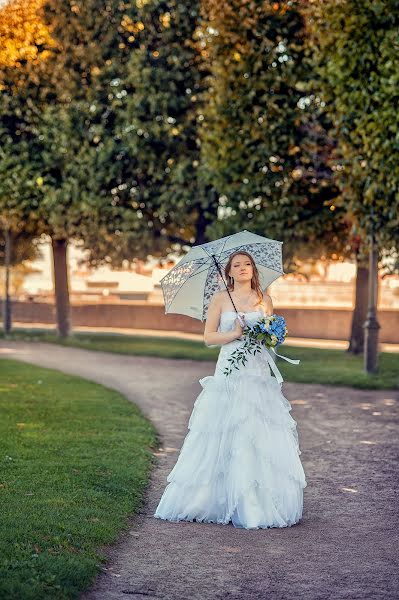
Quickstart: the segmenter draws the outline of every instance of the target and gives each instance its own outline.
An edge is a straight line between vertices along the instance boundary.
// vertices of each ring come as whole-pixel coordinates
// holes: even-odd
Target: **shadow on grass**
[[[292,365],[281,359],[276,359],[285,380],[292,382],[343,385],[363,389],[399,389],[399,355],[394,353],[380,353],[378,374],[366,374],[363,369],[363,355],[355,356],[343,350],[295,347],[284,344],[279,351],[290,358],[297,358],[301,360],[300,365]],[[47,330],[17,329],[7,339],[21,340],[33,342],[37,341],[97,351],[102,351],[120,354],[201,361],[216,361],[220,348],[207,348],[202,342],[175,338],[155,337],[110,333],[95,333],[77,332],[64,340],[58,338],[56,334]]]

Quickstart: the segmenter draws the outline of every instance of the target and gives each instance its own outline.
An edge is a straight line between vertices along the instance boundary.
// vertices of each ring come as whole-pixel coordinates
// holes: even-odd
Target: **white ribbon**
[[[271,347],[271,349],[276,355],[277,356],[284,359],[285,360],[293,364],[299,364],[300,362],[300,360],[298,359],[291,359],[282,355],[280,355],[276,352],[274,347]]]
[[[270,367],[272,371],[280,385],[282,385],[283,381],[284,381],[280,371],[279,370],[275,362],[268,352],[269,348],[267,348],[266,349],[266,357]],[[297,359],[291,359],[282,355],[277,354],[273,346],[270,349],[279,357],[293,364],[299,364],[301,360]]]

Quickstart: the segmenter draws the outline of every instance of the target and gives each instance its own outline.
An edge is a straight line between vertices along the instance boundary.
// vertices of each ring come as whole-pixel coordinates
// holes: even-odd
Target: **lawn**
[[[281,359],[276,359],[285,381],[339,385],[346,385],[362,389],[399,389],[399,353],[379,353],[379,373],[372,375],[366,375],[363,370],[363,357],[349,354],[343,350],[336,350],[296,347],[285,344],[277,351],[290,358],[297,358],[301,360],[300,365],[292,365]],[[104,351],[123,354],[203,361],[216,361],[220,348],[208,348],[201,342],[172,338],[106,333],[76,333],[64,341],[60,341],[55,334],[47,331],[29,330],[16,330],[9,338],[54,343],[97,351]]]
[[[158,437],[152,425],[132,403],[118,393],[97,384],[49,370],[10,360],[0,360],[0,465],[0,598],[20,600],[68,599],[77,598],[93,581],[105,560],[101,547],[117,540],[128,527],[126,518],[142,506],[142,498],[153,460],[153,451],[158,445]]]

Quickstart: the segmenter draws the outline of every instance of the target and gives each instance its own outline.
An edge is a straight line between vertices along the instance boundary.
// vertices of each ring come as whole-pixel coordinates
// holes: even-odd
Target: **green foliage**
[[[19,265],[25,261],[31,261],[37,259],[41,254],[35,239],[33,236],[22,229],[18,232],[10,231],[10,265],[13,266]],[[5,266],[5,245],[6,243],[4,230],[0,230],[0,266]]]
[[[92,241],[99,237],[104,240],[101,231],[108,228],[115,212],[110,191],[97,194],[95,169],[98,165],[98,146],[105,121],[105,133],[108,138],[113,117],[109,112],[108,97],[113,87],[115,73],[124,67],[134,42],[132,30],[134,24],[124,5],[119,2],[104,3],[100,2],[47,2],[36,17],[43,20],[53,37],[35,40],[41,50],[37,60],[21,60],[18,67],[5,62],[1,66],[2,108],[1,126],[2,146],[13,150],[2,161],[1,169],[9,171],[9,161],[14,161],[12,198],[9,192],[12,186],[8,184],[8,191],[0,194],[1,211],[11,220],[14,205],[18,208],[18,219],[39,235],[44,232],[55,238],[71,238]],[[15,182],[21,174],[31,189],[25,193]],[[100,249],[96,246],[93,251],[106,252],[107,239]],[[110,166],[100,163],[103,170]]]
[[[221,196],[220,221],[215,228],[215,236],[243,228],[284,241],[287,261],[293,256],[341,253],[345,251],[348,224],[345,219],[345,210],[336,208],[334,202],[337,191],[327,159],[334,143],[329,134],[329,123],[320,110],[320,99],[312,93],[313,79],[312,62],[306,55],[306,37],[305,24],[297,2],[274,2],[231,0],[220,2],[208,0],[205,5],[201,40],[207,52],[211,74],[209,81],[210,97],[202,130],[205,160],[212,180]]]
[[[27,144],[15,144],[12,139],[3,129],[0,133],[0,265],[4,265],[5,255],[5,231],[9,232],[11,247],[11,265],[17,265],[26,260],[31,260],[39,255],[34,240],[41,225],[35,212],[31,207],[37,207],[39,202],[36,184],[34,180],[35,175],[27,158]]]
[[[291,346],[286,343],[279,349],[287,356],[301,361],[300,365],[293,365],[277,358],[277,363],[285,381],[349,386],[362,389],[399,389],[398,362],[398,353],[382,352],[379,356],[379,374],[367,374],[363,369],[363,356],[350,355],[347,351]],[[28,330],[17,330],[10,338],[46,342],[72,347],[84,348],[89,350],[135,356],[147,356],[187,360],[210,361],[214,363],[220,350],[219,348],[208,348],[202,342],[168,337],[154,337],[143,335],[135,335],[81,332],[77,333],[65,340],[61,340],[48,331]]]
[[[123,227],[124,235],[129,235],[132,211],[140,220],[140,226],[135,235],[140,238],[137,255],[141,257],[150,252],[155,255],[205,241],[207,225],[216,217],[217,201],[210,186],[204,185],[201,175],[201,151],[198,130],[201,117],[201,100],[204,86],[200,53],[193,40],[199,18],[198,1],[147,1],[140,12],[142,27],[138,48],[132,53],[128,68],[127,81],[121,82],[119,93],[126,89],[132,90],[121,109],[119,134],[117,140],[122,157],[119,185],[114,194],[114,200],[122,207],[127,218]],[[128,164],[122,164],[125,156]]]
[[[399,216],[399,129],[398,112],[399,66],[398,55],[399,2],[395,0],[366,0],[360,3],[355,0],[329,0],[320,5],[313,3],[310,24],[318,62],[317,69],[322,81],[322,91],[326,106],[334,125],[338,146],[333,167],[336,171],[336,180],[344,200],[353,214],[359,234],[364,238],[374,229],[380,249],[398,248]]]
[[[146,2],[139,8],[115,3],[109,16],[114,30],[114,39],[108,26],[102,30],[103,14],[98,3],[74,3],[80,19],[70,18],[66,3],[46,2],[47,23],[57,40],[57,51],[53,51],[50,59],[58,78],[59,102],[48,110],[43,138],[45,142],[46,207],[57,227],[82,240],[93,265],[106,260],[118,266],[126,259],[145,258],[150,254],[161,255],[204,238],[207,224],[215,218],[217,202],[210,189],[203,186],[198,168],[200,157],[196,99],[202,92],[202,75],[199,69],[200,55],[192,40],[198,21],[198,8],[195,3],[173,2]],[[123,41],[118,38],[121,29],[130,33]],[[79,42],[77,49],[72,44],[77,38]],[[94,17],[87,21],[89,13]]]
[[[133,404],[116,392],[82,379],[11,360],[0,360],[0,408],[2,416],[0,427],[1,464],[0,553],[2,558],[0,568],[0,597],[11,600],[56,598],[73,599],[90,586],[105,559],[102,547],[115,541],[127,527],[127,519],[142,506],[142,496],[147,483],[152,460],[151,448],[156,448],[157,437],[152,425]]]
[[[0,208],[8,220],[29,225],[32,231],[81,240],[93,264],[106,260],[119,265],[127,258],[161,255],[244,228],[285,241],[287,271],[296,259],[346,256],[357,253],[373,218],[380,244],[388,253],[397,240],[398,223],[397,30],[397,0],[358,3],[352,0],[317,2],[245,0],[204,0],[193,2],[186,0],[154,0],[129,4],[114,0],[104,3],[99,0],[44,0],[37,17],[43,21],[29,41],[34,59],[22,54],[16,62],[0,52],[1,157]]]

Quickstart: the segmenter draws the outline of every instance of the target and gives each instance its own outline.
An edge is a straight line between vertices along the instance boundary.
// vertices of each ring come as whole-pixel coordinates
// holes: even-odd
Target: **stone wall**
[[[115,304],[76,304],[72,306],[72,323],[74,327],[87,326],[102,328],[113,328],[154,329],[188,332],[193,333],[203,333],[204,323],[186,316],[169,313],[165,315],[163,305],[156,305],[140,302],[127,302]],[[289,330],[288,335],[294,337],[347,340],[349,336],[352,314],[351,309],[313,308],[296,308],[275,306],[275,312],[284,316]],[[55,324],[55,308],[53,304],[38,302],[13,302],[13,320],[27,324],[32,323]],[[381,327],[379,341],[387,343],[399,343],[399,311],[386,309],[379,311],[378,317]]]

